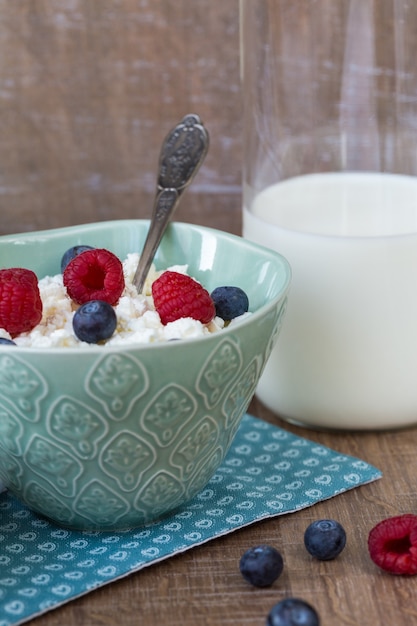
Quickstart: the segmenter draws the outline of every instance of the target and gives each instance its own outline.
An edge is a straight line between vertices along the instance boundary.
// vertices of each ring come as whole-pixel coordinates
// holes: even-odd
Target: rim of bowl
[[[253,324],[258,318],[263,317],[266,312],[275,307],[277,303],[289,289],[292,276],[291,266],[286,258],[281,254],[266,247],[248,240],[238,235],[210,227],[184,222],[172,222],[169,226],[179,230],[193,230],[203,233],[209,233],[219,237],[237,242],[244,248],[261,252],[266,257],[275,261],[279,260],[284,271],[285,275],[280,291],[268,302],[255,311],[250,311],[251,315],[236,324],[225,328],[218,332],[200,337],[183,338],[179,341],[147,343],[118,344],[110,346],[91,344],[81,347],[64,347],[60,346],[50,347],[13,346],[13,352],[48,354],[75,354],[111,352],[122,352],[169,349],[177,349],[180,345],[214,341],[221,337],[234,332],[236,328],[241,328]],[[5,235],[0,235],[0,245],[4,242],[16,240],[20,245],[25,239],[30,240],[79,231],[87,232],[98,227],[108,229],[118,224],[129,225],[129,223],[149,225],[150,219],[121,219],[66,226],[58,228]]]

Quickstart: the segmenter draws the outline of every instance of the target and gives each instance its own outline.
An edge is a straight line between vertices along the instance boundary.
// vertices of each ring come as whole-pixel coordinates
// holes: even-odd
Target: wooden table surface
[[[0,0],[0,231],[5,234],[115,218],[149,217],[160,141],[169,129],[187,112],[200,113],[211,133],[211,146],[207,159],[179,209],[176,219],[211,226],[236,233],[241,233],[241,130],[238,33],[238,0]],[[374,433],[328,433],[305,430],[282,422],[255,399],[250,408],[251,413],[341,452],[358,456],[382,469],[383,478],[296,513],[257,523],[179,555],[104,587],[30,622],[30,626],[132,626],[140,623],[149,626],[193,626],[262,625],[271,606],[286,596],[299,596],[312,603],[320,613],[323,626],[392,624],[403,626],[417,623],[417,578],[393,577],[378,570],[368,557],[366,543],[369,530],[385,516],[417,511],[416,485],[417,467],[417,429]],[[258,543],[272,543],[282,552],[286,565],[282,577],[269,589],[257,590],[244,582],[237,567],[242,551]],[[307,556],[301,539],[309,522],[322,517],[334,517],[344,525],[348,536],[347,548],[336,561],[319,563]]]

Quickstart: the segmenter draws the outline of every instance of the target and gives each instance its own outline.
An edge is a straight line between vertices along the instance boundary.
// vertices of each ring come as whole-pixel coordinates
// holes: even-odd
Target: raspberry
[[[152,291],[155,307],[164,325],[175,320],[186,317],[190,317],[199,321],[204,324],[209,323],[213,318],[215,314],[215,307],[209,293],[203,288],[201,284],[189,276],[176,272],[167,270],[157,279],[152,283]]]
[[[101,300],[113,305],[117,303],[124,289],[125,284],[122,263],[113,253],[105,249],[91,249],[83,252],[71,260],[66,267],[63,274],[63,281],[69,297],[77,303],[82,304],[94,300]]]
[[[80,244],[81,245],[76,245],[66,250],[61,259],[61,273],[63,274],[66,267],[70,261],[78,255],[87,250],[93,249],[92,246]]]
[[[33,271],[22,268],[12,268],[0,270],[0,326],[8,331],[11,337],[15,337],[21,333],[30,331],[41,321],[42,315],[42,303],[38,286],[38,280],[36,275]]]
[[[411,514],[405,514],[388,518],[378,523],[370,532],[368,538],[368,548],[370,556],[374,563],[384,570],[392,574],[401,575],[412,575],[417,574],[417,515]]]

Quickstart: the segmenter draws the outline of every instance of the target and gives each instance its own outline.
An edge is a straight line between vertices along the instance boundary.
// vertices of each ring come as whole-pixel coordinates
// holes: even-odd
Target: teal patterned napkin
[[[138,529],[120,532],[72,531],[61,528],[31,512],[6,491],[0,494],[0,626],[15,626],[99,587],[156,562],[262,519],[296,511],[381,477],[381,472],[360,459],[345,455],[297,436],[254,417],[245,415],[227,457],[207,486],[187,505],[168,517]]]

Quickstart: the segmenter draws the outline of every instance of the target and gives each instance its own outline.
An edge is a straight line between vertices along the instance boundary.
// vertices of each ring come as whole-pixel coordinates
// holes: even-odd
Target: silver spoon
[[[167,226],[171,219],[178,204],[182,194],[191,182],[207,154],[209,143],[209,136],[198,115],[188,113],[177,126],[170,131],[162,144],[159,161],[159,170],[157,184],[157,189],[150,226],[147,236],[133,281],[139,294],[141,293],[149,270],[156,252]]]

